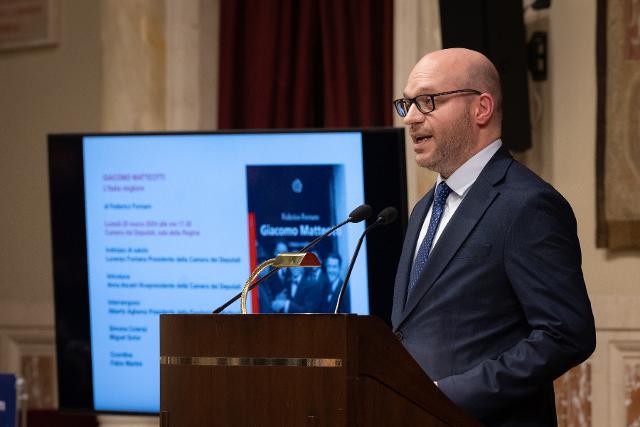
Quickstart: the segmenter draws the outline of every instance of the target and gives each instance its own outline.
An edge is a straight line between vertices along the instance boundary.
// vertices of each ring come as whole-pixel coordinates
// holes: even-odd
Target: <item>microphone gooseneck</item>
[[[357,243],[356,248],[352,257],[344,280],[341,286],[340,291],[334,312],[334,314],[338,314],[343,299],[347,284],[351,274],[365,236],[373,229],[381,225],[387,225],[395,221],[398,215],[398,210],[394,207],[385,207],[378,215],[375,221],[364,230]]]

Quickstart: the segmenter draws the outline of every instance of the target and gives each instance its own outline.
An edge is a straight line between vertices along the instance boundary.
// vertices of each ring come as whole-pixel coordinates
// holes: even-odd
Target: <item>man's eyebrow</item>
[[[436,93],[435,89],[433,87],[429,86],[427,87],[423,87],[418,89],[416,96],[434,94],[432,93]],[[403,97],[406,98],[411,98],[405,93],[407,92],[403,92]]]

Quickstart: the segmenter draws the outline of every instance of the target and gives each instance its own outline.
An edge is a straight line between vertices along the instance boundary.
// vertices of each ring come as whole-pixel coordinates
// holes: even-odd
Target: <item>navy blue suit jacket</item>
[[[553,380],[588,357],[596,347],[594,321],[581,270],[581,256],[574,215],[567,201],[548,184],[512,158],[502,147],[493,157],[472,186],[432,249],[427,265],[407,300],[406,290],[419,231],[433,199],[433,190],[417,203],[411,215],[396,277],[392,315],[393,329],[419,364],[453,402],[489,426],[547,426],[556,424]]]

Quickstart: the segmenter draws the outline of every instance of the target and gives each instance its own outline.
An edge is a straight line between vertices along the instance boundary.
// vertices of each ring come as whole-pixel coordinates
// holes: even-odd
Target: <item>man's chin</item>
[[[436,165],[432,158],[429,156],[422,156],[424,155],[417,154],[415,158],[416,163],[419,167],[428,169],[432,171],[436,172]]]

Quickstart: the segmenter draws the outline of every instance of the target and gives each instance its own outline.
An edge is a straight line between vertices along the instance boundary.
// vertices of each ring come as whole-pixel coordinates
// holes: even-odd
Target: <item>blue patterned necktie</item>
[[[447,198],[451,190],[443,180],[437,187],[434,198],[432,212],[427,232],[419,248],[411,271],[407,295],[412,291],[416,284],[420,275],[427,263],[428,258],[442,215]]]

